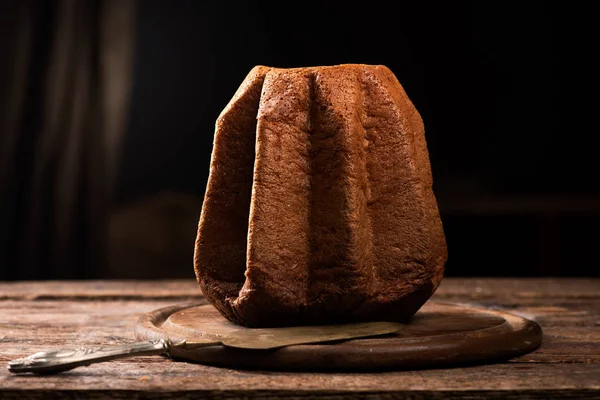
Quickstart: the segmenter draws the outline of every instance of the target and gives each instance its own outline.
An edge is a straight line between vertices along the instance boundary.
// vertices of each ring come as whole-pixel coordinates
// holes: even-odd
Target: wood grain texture
[[[340,398],[449,398],[453,399],[494,398],[600,398],[600,279],[456,279],[446,278],[433,299],[483,306],[508,311],[536,320],[544,330],[544,339],[540,348],[534,352],[499,364],[460,368],[413,371],[391,371],[375,373],[304,373],[234,370],[173,361],[159,357],[145,357],[100,364],[55,376],[11,376],[3,367],[0,373],[0,398],[82,397],[125,398],[198,398]],[[181,301],[199,299],[199,293],[195,281],[114,282],[62,282],[0,283],[0,363],[49,348],[77,345],[118,344],[134,341],[134,328],[140,314]]]
[[[328,371],[375,371],[399,369],[409,370],[431,368],[462,366],[475,363],[489,363],[502,361],[531,352],[538,347],[542,339],[542,329],[533,321],[513,314],[476,307],[461,306],[450,303],[432,301],[427,303],[411,321],[399,332],[376,338],[360,338],[325,344],[305,344],[261,351],[215,346],[187,349],[173,348],[170,354],[173,358],[221,367],[264,369],[279,371],[301,371],[305,372]],[[242,327],[224,318],[212,305],[203,302],[196,304],[184,303],[153,311],[141,317],[135,330],[137,340],[153,340],[162,339],[174,342],[203,340],[211,337],[220,338],[246,331],[246,338],[274,335],[272,331]]]

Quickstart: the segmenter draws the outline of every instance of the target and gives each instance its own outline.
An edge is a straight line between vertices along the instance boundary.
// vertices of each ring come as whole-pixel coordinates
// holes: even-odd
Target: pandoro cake
[[[209,178],[199,223],[194,262],[197,279],[206,298],[229,320],[248,327],[262,327],[371,321],[406,321],[425,303],[440,284],[447,255],[446,242],[432,186],[432,178],[422,119],[393,73],[384,66],[360,65],[283,69],[258,66],[251,71],[217,120]]]

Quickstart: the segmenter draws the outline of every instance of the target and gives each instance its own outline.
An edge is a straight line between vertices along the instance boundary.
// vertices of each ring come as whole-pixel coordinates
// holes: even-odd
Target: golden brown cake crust
[[[330,323],[375,320],[405,320],[411,317],[433,293],[441,281],[447,255],[445,239],[432,187],[432,179],[422,120],[393,73],[384,66],[358,65],[281,69],[258,66],[252,70],[217,120],[210,175],[200,220],[195,252],[195,272],[204,294],[227,318],[240,324],[253,327]]]

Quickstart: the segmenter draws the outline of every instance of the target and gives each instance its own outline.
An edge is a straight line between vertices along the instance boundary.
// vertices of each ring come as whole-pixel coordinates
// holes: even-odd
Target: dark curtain
[[[111,197],[121,135],[125,120],[130,87],[130,69],[133,44],[135,3],[128,0],[52,0],[46,1],[20,0],[1,3],[0,9],[0,279],[84,278],[95,275],[105,265],[106,216]]]

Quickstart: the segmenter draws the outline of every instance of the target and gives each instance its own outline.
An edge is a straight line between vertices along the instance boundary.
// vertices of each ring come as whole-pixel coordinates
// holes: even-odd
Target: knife
[[[194,349],[204,347],[222,345],[242,349],[274,349],[294,345],[326,342],[383,335],[401,331],[403,324],[391,322],[368,322],[351,324],[254,329],[241,327],[236,331],[220,334],[210,338],[190,341],[184,340],[174,342],[168,339],[161,339],[114,346],[108,346],[69,348],[35,353],[27,357],[13,360],[8,363],[8,371],[15,373],[22,373],[53,374],[96,363],[129,357],[155,355],[169,355],[173,348]]]

